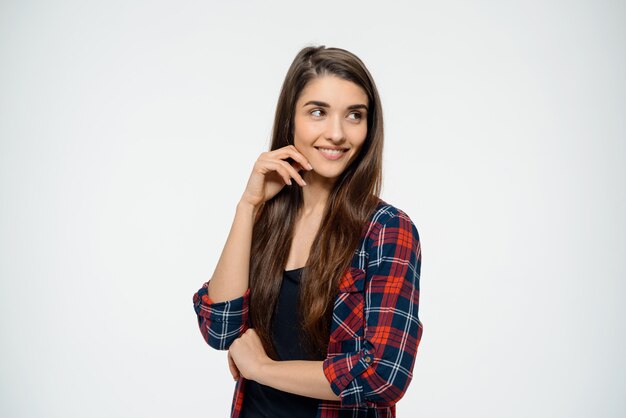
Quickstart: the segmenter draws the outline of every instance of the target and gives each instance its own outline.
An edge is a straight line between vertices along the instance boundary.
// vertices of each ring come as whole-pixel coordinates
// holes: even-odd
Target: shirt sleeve
[[[334,393],[339,396],[342,407],[364,406],[368,404],[391,407],[402,398],[412,378],[416,354],[423,330],[422,324],[418,317],[419,297],[419,283],[421,264],[421,249],[418,231],[408,215],[399,210],[372,234],[372,240],[368,250],[364,302],[365,325],[362,349],[327,358],[323,363],[323,371]]]
[[[228,350],[231,344],[246,331],[249,326],[248,320],[250,289],[248,288],[242,296],[228,301],[214,302],[208,295],[208,281],[193,295],[193,302],[201,334],[209,346],[218,350]]]

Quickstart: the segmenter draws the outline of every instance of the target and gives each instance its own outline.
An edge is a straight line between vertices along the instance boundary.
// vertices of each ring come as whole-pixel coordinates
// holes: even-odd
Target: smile
[[[342,158],[343,156],[347,151],[347,149],[341,150],[336,150],[324,148],[317,148],[321,155],[330,160],[336,160]]]

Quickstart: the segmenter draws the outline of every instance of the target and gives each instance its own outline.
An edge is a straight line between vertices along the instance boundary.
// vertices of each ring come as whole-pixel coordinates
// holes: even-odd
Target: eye
[[[363,116],[361,112],[353,112],[349,115],[354,115],[357,117],[353,120],[361,120]]]
[[[323,110],[321,109],[314,109],[309,113],[312,114],[314,116],[321,116],[321,114],[319,115],[314,114],[315,112],[319,112],[323,113]]]

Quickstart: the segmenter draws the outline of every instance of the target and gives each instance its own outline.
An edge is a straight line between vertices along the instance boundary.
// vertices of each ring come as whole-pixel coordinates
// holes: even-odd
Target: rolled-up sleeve
[[[218,350],[228,350],[233,341],[242,335],[248,328],[248,320],[250,289],[248,288],[242,296],[228,301],[217,302],[213,302],[208,295],[208,281],[193,295],[193,302],[201,334],[209,346]]]
[[[372,233],[368,253],[364,301],[365,328],[362,343],[359,350],[328,357],[323,363],[323,369],[334,393],[338,395],[342,406],[363,406],[370,404],[385,406],[393,405],[401,399],[412,379],[417,350],[422,336],[423,326],[418,317],[419,299],[419,284],[421,264],[421,250],[418,230],[408,216],[400,210],[377,227]]]

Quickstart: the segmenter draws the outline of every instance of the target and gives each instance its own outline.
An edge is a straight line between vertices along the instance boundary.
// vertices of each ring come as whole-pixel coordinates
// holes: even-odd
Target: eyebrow
[[[314,105],[322,107],[330,108],[331,107],[328,103],[319,101],[312,100],[305,103],[303,106],[304,107],[308,105]],[[348,110],[360,109],[364,109],[367,111],[368,109],[366,105],[364,104],[354,104],[347,107]]]

